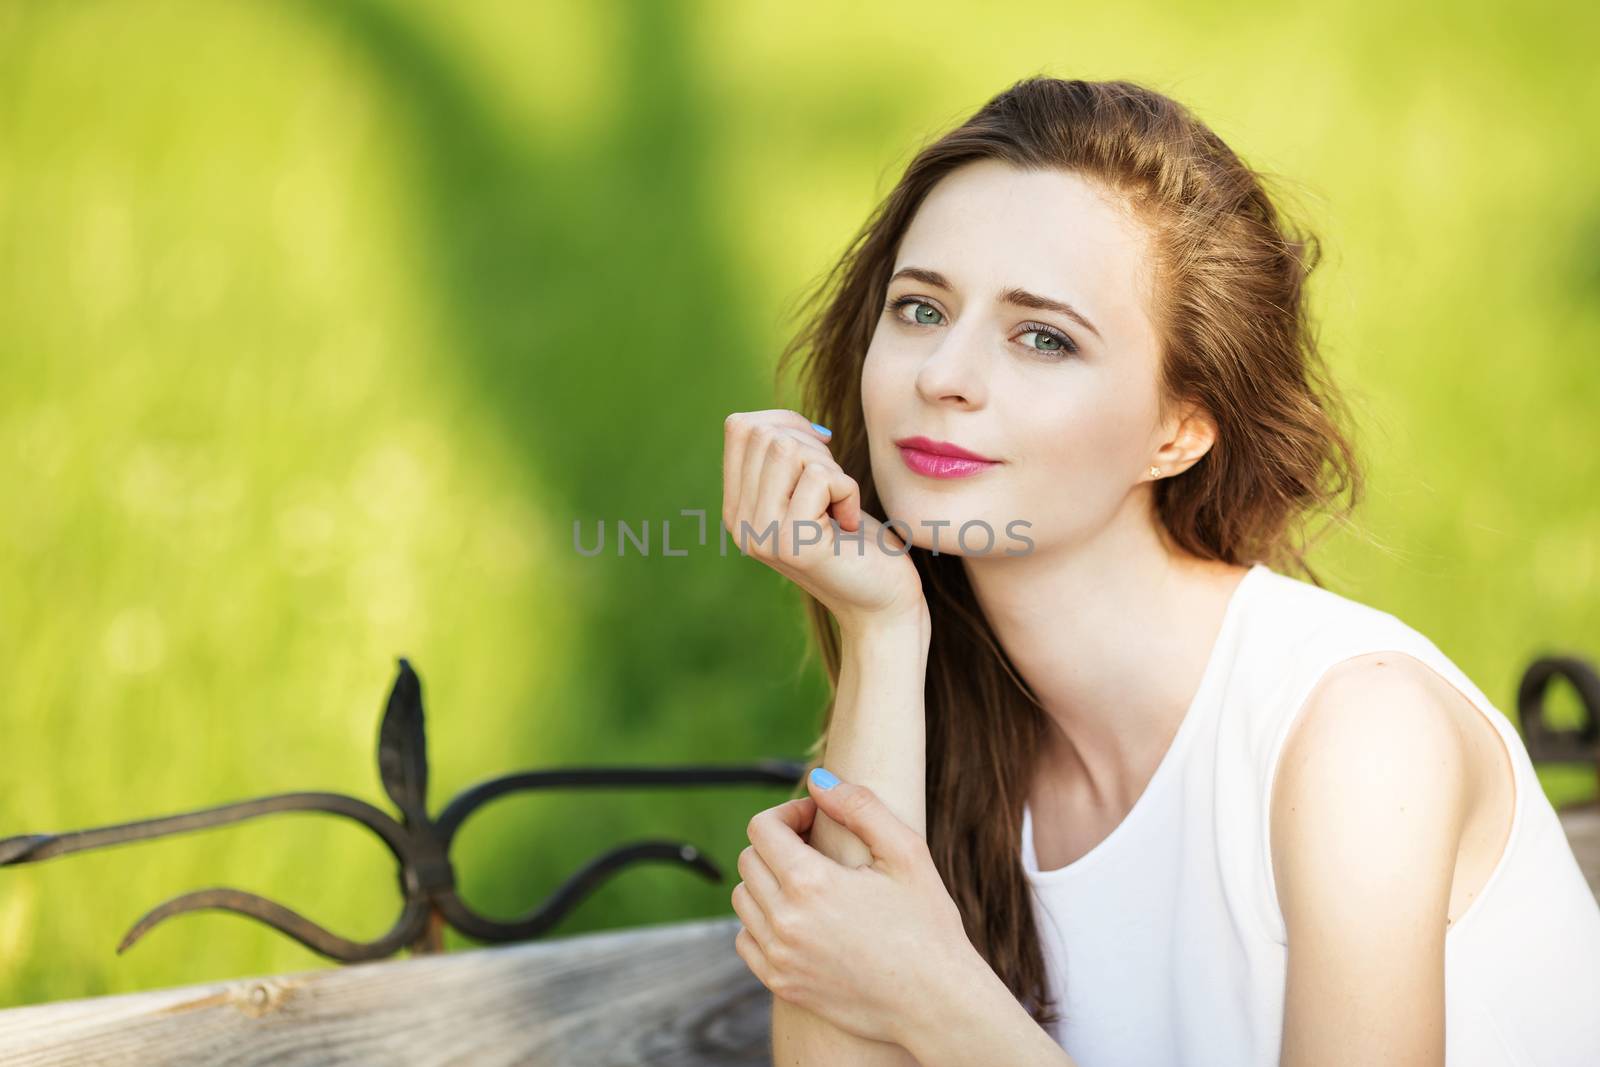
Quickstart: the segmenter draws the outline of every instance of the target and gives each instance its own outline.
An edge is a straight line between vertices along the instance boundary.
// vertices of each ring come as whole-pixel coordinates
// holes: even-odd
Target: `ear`
[[[1151,456],[1151,464],[1159,466],[1165,479],[1181,473],[1200,460],[1214,445],[1219,433],[1214,417],[1197,400],[1178,401],[1159,431],[1163,439]]]

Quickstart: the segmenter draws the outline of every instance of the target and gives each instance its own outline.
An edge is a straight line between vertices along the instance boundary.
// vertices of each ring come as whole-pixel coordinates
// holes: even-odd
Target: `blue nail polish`
[[[812,427],[819,432],[827,436],[831,437],[832,431],[817,423],[813,422]]]
[[[817,767],[811,771],[810,778],[817,786],[823,789],[830,789],[838,784],[839,779],[825,768]]]

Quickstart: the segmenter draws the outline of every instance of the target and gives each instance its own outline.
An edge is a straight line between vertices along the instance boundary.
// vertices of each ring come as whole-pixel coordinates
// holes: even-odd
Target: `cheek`
[[[898,455],[890,456],[885,453],[884,437],[894,432],[899,423],[897,412],[904,401],[903,389],[893,374],[891,363],[881,351],[876,353],[870,347],[863,363],[860,383],[862,416],[869,444],[868,460],[882,504],[891,506],[893,474],[884,467],[892,459],[898,462]]]
[[[1011,421],[1019,436],[1015,438],[1029,458],[1028,497],[1055,502],[1068,513],[1081,514],[1115,506],[1135,478],[1148,447],[1150,414],[1131,387],[1111,381],[1096,389],[1079,380],[1077,387],[1059,394],[1049,401],[1036,391],[1025,415],[1019,411]],[[1040,411],[1048,411],[1048,417],[1040,418]]]
[[[893,395],[893,384],[889,379],[888,369],[890,361],[885,359],[876,338],[864,358],[860,384],[863,413],[869,433],[885,412],[885,406]]]
[[[1131,403],[1116,391],[1109,390],[1095,396],[1078,395],[1059,409],[1063,413],[1051,424],[1041,444],[1063,467],[1110,477],[1119,474],[1115,469],[1136,452],[1147,437],[1139,405]]]

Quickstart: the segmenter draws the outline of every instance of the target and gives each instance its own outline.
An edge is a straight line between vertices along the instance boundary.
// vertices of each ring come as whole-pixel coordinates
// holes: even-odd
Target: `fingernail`
[[[810,779],[821,789],[830,789],[838,784],[839,779],[825,768],[817,767],[810,772]]]
[[[813,422],[811,424],[814,429],[823,435],[831,437],[832,431],[817,423]]]

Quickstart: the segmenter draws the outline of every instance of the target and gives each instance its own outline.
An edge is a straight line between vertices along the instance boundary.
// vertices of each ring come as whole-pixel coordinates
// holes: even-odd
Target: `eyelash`
[[[1079,347],[1068,335],[1056,328],[1043,323],[1029,321],[1022,325],[1028,328],[1023,333],[1039,332],[1056,339],[1063,347],[1056,350],[1034,349],[1038,354],[1046,356],[1054,355],[1067,356],[1079,354]],[[897,314],[901,307],[914,304],[933,305],[922,299],[911,295],[888,301],[884,310],[895,316],[898,321],[914,327],[928,325],[910,322]]]

